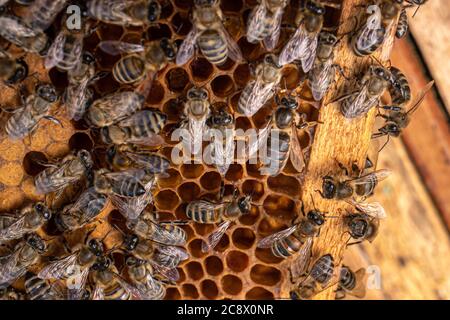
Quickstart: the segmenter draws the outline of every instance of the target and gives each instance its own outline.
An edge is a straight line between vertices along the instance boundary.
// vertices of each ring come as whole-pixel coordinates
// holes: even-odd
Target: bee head
[[[337,191],[337,187],[335,182],[333,178],[329,176],[325,176],[323,179],[322,188],[322,196],[327,199],[331,199],[335,197]]]
[[[318,38],[319,43],[331,46],[334,46],[337,42],[338,41],[337,37],[333,34],[329,32],[325,31],[321,31]]]
[[[41,237],[34,233],[33,234],[29,234],[26,238],[26,241],[28,245],[37,251],[37,252],[42,253],[46,250],[46,245],[44,241]]]
[[[46,205],[41,202],[39,202],[34,205],[34,210],[46,220],[48,221],[51,217],[52,216],[51,212]]]
[[[176,47],[174,43],[172,42],[167,38],[162,38],[160,41],[160,46],[164,53],[167,59],[172,60],[176,57]]]
[[[89,249],[94,255],[98,257],[102,255],[104,251],[104,247],[102,243],[99,240],[95,239],[90,239],[87,244],[87,245]]]
[[[319,226],[323,225],[323,224],[325,221],[323,214],[321,212],[314,210],[311,211],[307,213],[307,219],[311,221],[315,224]]]
[[[190,99],[194,99],[198,98],[199,99],[204,100],[208,99],[208,91],[202,88],[201,88],[194,87],[188,90],[187,97]]]
[[[87,150],[81,149],[83,150],[78,151],[77,157],[78,155],[78,157],[85,166],[86,167],[92,167],[92,158],[90,154]]]
[[[400,136],[401,130],[397,123],[393,121],[389,121],[382,127],[379,130],[381,133],[390,135],[396,137]]]
[[[351,219],[348,223],[348,228],[349,226],[351,236],[356,239],[364,237],[367,233],[369,228],[369,222],[365,219],[364,218],[359,216],[360,215],[357,215]]]
[[[306,2],[305,7],[306,9],[314,14],[319,15],[324,15],[325,13],[325,7],[321,4],[319,2],[312,0],[310,0]]]
[[[135,234],[128,234],[124,236],[123,245],[127,251],[132,251],[136,248],[139,243],[139,237]]]
[[[218,0],[194,0],[195,7],[196,6],[200,7],[209,6],[213,6],[217,4],[218,2]]]
[[[38,96],[47,101],[51,103],[55,102],[58,98],[56,91],[54,86],[50,84],[38,84],[36,87],[36,92]]]
[[[95,58],[94,55],[87,51],[82,54],[82,62],[87,65],[91,65],[95,62]]]
[[[112,262],[110,258],[103,256],[101,256],[97,258],[96,262],[92,265],[93,270],[100,271],[105,271],[111,266]]]
[[[251,206],[251,197],[252,196],[248,195],[238,199],[238,206],[242,214],[247,214],[250,212]]]
[[[233,116],[229,113],[226,111],[222,109],[217,113],[212,115],[209,119],[210,124],[213,126],[218,127],[227,126],[233,123]]]
[[[158,1],[150,1],[149,6],[148,4],[147,18],[150,23],[154,23],[155,22],[160,18],[161,11],[161,7]]]

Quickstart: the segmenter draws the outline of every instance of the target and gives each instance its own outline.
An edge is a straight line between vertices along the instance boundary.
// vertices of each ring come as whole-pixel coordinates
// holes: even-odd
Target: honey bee
[[[23,102],[23,106],[13,110],[12,115],[8,120],[5,127],[6,132],[10,139],[16,140],[18,139],[22,139],[27,135],[31,135],[36,129],[40,120],[45,119],[50,120],[60,124],[59,120],[53,117],[48,114],[53,103],[57,101],[58,97],[54,87],[49,84],[38,84],[35,90],[35,94],[30,95],[26,98],[22,98]]]
[[[380,47],[384,41],[387,32],[395,21],[399,13],[403,7],[403,0],[377,0],[375,4],[368,6],[366,11],[369,16],[366,19],[365,23],[360,26],[357,26],[354,34],[351,39],[351,44],[354,53],[358,56],[365,56],[370,55]]]
[[[16,45],[24,50],[28,52],[35,53],[42,55],[45,55],[50,43],[48,36],[40,30],[32,28],[27,25],[19,18],[15,16],[9,15],[0,15],[0,35],[8,41]]]
[[[25,290],[27,297],[27,299],[32,300],[63,300],[64,296],[63,292],[59,290],[55,284],[48,284],[47,280],[41,279],[35,275],[29,273],[26,278],[24,286],[25,286]]]
[[[283,66],[296,60],[300,60],[303,71],[306,73],[312,68],[316,55],[316,51],[318,43],[318,36],[323,26],[325,10],[325,6],[335,7],[339,7],[340,5],[333,3],[323,1],[311,0],[307,0],[304,5],[304,8],[297,14],[296,21],[297,28],[293,36],[289,40],[283,48],[280,54],[278,61],[279,65]]]
[[[144,25],[156,23],[159,19],[161,11],[161,6],[158,1],[146,0],[135,0],[131,1],[115,0],[92,0],[87,3],[89,15],[99,20],[109,24],[121,25],[126,27],[131,26],[144,26]]]
[[[341,299],[345,298],[346,294],[354,296],[358,298],[363,298],[365,295],[365,282],[362,280],[365,276],[366,270],[363,268],[359,269],[355,272],[351,270],[348,266],[342,265],[340,272],[339,282],[337,290],[335,299]]]
[[[206,137],[209,137],[211,142],[205,151],[206,155],[210,155],[210,159],[213,165],[214,164],[221,175],[225,176],[234,158],[235,146],[235,122],[233,117],[224,107],[219,110],[215,110],[207,121],[209,129],[206,132]]]
[[[65,91],[63,98],[64,105],[68,118],[77,121],[81,120],[89,106],[92,104],[94,92],[89,86],[107,74],[103,72],[95,73],[95,66],[94,64],[95,60],[91,53],[85,52],[82,56],[81,60],[75,68],[68,71],[68,77],[69,83]]]
[[[47,54],[44,64],[46,69],[50,69],[56,67],[63,71],[68,71],[76,67],[82,58],[84,37],[88,32],[89,25],[82,18],[82,24],[81,29],[71,28],[67,27],[66,23],[63,23],[61,30],[49,48]],[[67,18],[65,16],[64,22]]]
[[[24,239],[15,246],[12,253],[8,255],[0,257],[0,287],[7,286],[27,273],[27,269],[38,262],[41,255],[46,251],[47,247],[46,243],[41,237],[34,233],[25,235]]]
[[[202,242],[202,252],[210,252],[218,243],[233,221],[237,221],[240,217],[249,213],[251,208],[251,195],[247,195],[239,197],[238,191],[236,188],[232,195],[226,196],[224,198],[224,189],[222,185],[219,197],[219,202],[213,202],[205,200],[196,200],[189,203],[186,209],[186,213],[187,217],[197,223],[210,224],[220,223],[219,224],[216,230],[208,236],[207,242]]]
[[[399,38],[399,39],[404,37],[408,31],[408,20],[407,13],[405,8],[402,8],[400,14],[396,31],[396,37]]]
[[[64,8],[69,0],[35,0],[27,9],[26,14],[24,17],[24,22],[31,28],[35,30],[43,31],[47,29],[53,22],[57,16]]]
[[[398,105],[404,104],[410,101],[411,97],[411,91],[408,80],[401,70],[395,67],[391,66],[389,69],[391,76],[390,86],[388,88],[390,96],[391,96],[392,104],[400,104]]]
[[[359,177],[355,177],[348,179],[348,173],[345,174],[346,178],[344,180],[335,178],[328,176],[323,177],[322,187],[322,191],[319,191],[322,197],[326,199],[346,200],[355,197],[360,197],[363,199],[372,195],[375,188],[379,182],[385,179],[390,175],[391,171],[386,169],[382,169],[364,175]]]
[[[326,254],[317,259],[313,264],[310,270],[305,273],[302,277],[303,278],[299,283],[295,289],[290,292],[290,296],[292,300],[297,300],[301,299],[303,300],[310,299],[321,291],[325,290],[329,285],[329,283],[333,276],[334,276],[335,268],[334,258],[330,254]]]
[[[323,213],[317,210],[310,210],[307,214],[301,221],[288,228],[266,237],[260,240],[257,245],[258,248],[270,248],[274,256],[282,258],[286,258],[303,250],[298,255],[303,256],[303,251],[308,252],[311,248],[313,238],[319,235],[320,229],[325,222],[325,218]]]
[[[133,286],[127,283],[118,273],[117,269],[112,263],[111,259],[102,256],[93,267],[92,278],[92,282],[94,283],[93,300],[134,300],[140,298],[140,291]]]
[[[52,262],[43,267],[37,275],[40,279],[49,280],[54,279],[65,280],[67,284],[69,300],[79,300],[85,293],[85,288],[91,267],[96,263],[98,258],[102,256],[104,252],[104,247],[102,241],[90,237],[91,232],[88,232],[85,238],[83,245],[73,252],[69,249],[69,255]]]
[[[146,211],[137,219],[127,221],[127,227],[131,230],[138,236],[144,239],[150,239],[155,242],[169,246],[185,246],[187,238],[186,232],[178,226],[176,221],[174,222],[163,223],[157,222],[154,216],[150,212]]]
[[[344,217],[344,223],[347,227],[350,238],[357,241],[354,243],[359,243],[365,240],[372,242],[375,238],[378,232],[380,220],[386,218],[386,214],[384,208],[380,204],[376,202],[370,203],[354,202],[355,207],[357,210],[357,212],[349,214]]]
[[[104,208],[108,199],[105,195],[97,193],[93,187],[91,187],[82,193],[74,203],[65,207],[63,211],[55,216],[55,224],[60,231],[75,230],[84,226],[95,218]]]
[[[132,84],[145,78],[151,84],[156,73],[164,68],[168,62],[175,58],[176,52],[176,48],[172,41],[166,38],[160,40],[151,42],[146,45],[135,44],[118,41],[102,41],[99,45],[102,50],[109,54],[114,55],[124,53],[128,54],[121,58],[114,66],[112,70],[113,75],[116,81],[123,84]]]
[[[153,273],[153,269],[151,265],[148,261],[129,256],[126,261],[127,271],[130,279],[133,284],[139,292],[139,298],[142,300],[160,300],[164,298],[166,291],[165,284],[158,279],[154,277]]]
[[[12,58],[9,53],[5,51],[0,49],[0,77],[6,85],[11,86],[23,81],[28,75],[28,66],[26,62],[22,58],[16,59]]]
[[[153,274],[157,273],[171,281],[177,281],[179,278],[179,273],[176,268],[181,261],[188,259],[189,255],[185,250],[178,246],[166,245],[153,240],[145,238],[140,238],[135,232],[130,234],[123,234],[123,242],[122,246],[127,252],[132,254],[134,258],[145,261],[151,269],[151,273]]]
[[[193,14],[193,26],[181,45],[177,54],[176,61],[176,65],[184,65],[194,54],[194,49],[196,45],[208,61],[213,64],[218,65],[222,65],[229,58],[237,62],[243,61],[242,53],[237,44],[227,31],[222,22],[223,17],[220,7],[220,1],[216,0],[195,0]]]
[[[385,123],[382,127],[378,129],[378,132],[372,135],[372,138],[376,138],[387,135],[389,137],[398,137],[408,125],[414,112],[419,108],[427,92],[431,89],[434,84],[434,81],[431,81],[419,92],[413,101],[409,103],[412,106],[407,110],[405,110],[405,102],[398,105],[381,106],[381,108],[388,111],[388,114],[382,114],[381,117],[385,119]]]
[[[193,87],[187,92],[187,101],[184,106],[184,118],[179,128],[187,130],[189,137],[183,136],[183,142],[182,140],[183,147],[186,153],[192,155],[197,155],[201,150],[204,134],[207,129],[206,122],[210,115],[210,104],[208,100],[208,92],[204,89]]]
[[[96,127],[103,127],[111,125],[121,120],[122,120],[136,112],[137,110],[141,109],[146,98],[137,91],[124,91],[122,92],[115,92],[94,101],[86,111],[85,118],[89,125]]]
[[[50,210],[43,203],[39,202],[38,203],[25,207],[21,212],[19,218],[11,215],[0,215],[0,243],[4,241],[9,241],[9,240],[22,238],[25,234],[33,232],[40,228],[46,222],[51,218],[52,214]]]
[[[51,192],[61,192],[70,184],[72,184],[84,178],[91,184],[93,176],[92,172],[93,164],[92,158],[89,152],[85,150],[79,150],[76,155],[70,154],[63,159],[61,164],[43,164],[49,168],[47,168],[35,177],[35,182],[36,192],[40,194],[47,194]]]
[[[168,177],[167,171],[170,166],[170,161],[166,158],[155,153],[142,149],[140,149],[133,145],[128,144],[114,145],[107,149],[106,160],[111,167],[118,170],[123,170],[129,168],[138,168],[145,169],[148,173],[156,175],[160,177]]]
[[[258,5],[253,9],[250,15],[247,26],[247,41],[251,43],[255,43],[259,41],[264,41],[265,47],[269,50],[273,50],[278,43],[281,29],[281,24],[284,10],[290,0],[260,0]]]
[[[353,92],[339,99],[339,100],[343,99],[340,108],[340,110],[343,116],[349,119],[356,118],[366,114],[372,107],[378,107],[381,97],[385,90],[389,86],[391,79],[390,71],[380,66],[371,65],[360,81],[356,85],[357,89]]]
[[[141,110],[115,124],[101,128],[100,134],[103,142],[107,144],[115,144],[119,145],[129,143],[147,146],[158,146],[164,144],[164,139],[158,134],[164,126],[167,120],[167,116],[159,111],[155,110]]]
[[[317,124],[316,122],[306,122],[306,114],[299,114],[294,111],[299,105],[294,97],[284,97],[280,100],[277,96],[278,107],[273,117],[263,129],[258,140],[259,147],[270,151],[268,155],[268,159],[264,162],[264,166],[259,170],[263,174],[268,174],[274,176],[278,175],[283,169],[290,157],[294,167],[298,172],[302,172],[305,166],[304,154],[297,135],[297,130],[307,130],[312,140],[309,129]],[[256,150],[256,147],[249,145],[250,150]]]
[[[154,179],[153,175],[149,175],[144,169],[130,169],[118,172],[111,172],[104,168],[95,172],[94,186],[96,191],[107,195],[116,195],[122,197],[135,197],[144,195],[146,191],[145,187],[146,183]]]
[[[252,116],[274,95],[275,87],[279,84],[282,74],[282,68],[277,64],[275,55],[269,54],[264,57],[264,61],[258,65],[255,71],[256,79],[249,81],[241,94],[238,104],[238,111],[248,117]]]
[[[334,63],[334,55],[333,51],[338,41],[337,37],[330,32],[322,31],[318,37],[318,45],[316,53],[316,57],[312,68],[308,74],[309,85],[311,89],[312,94],[315,101],[319,101],[323,98],[334,79],[336,70],[339,66]]]

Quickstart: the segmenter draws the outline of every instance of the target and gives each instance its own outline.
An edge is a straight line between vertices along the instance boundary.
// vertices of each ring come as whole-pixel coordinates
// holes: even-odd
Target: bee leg
[[[340,162],[335,157],[334,160],[338,166],[344,173],[347,176],[349,176],[349,173],[347,168]]]
[[[334,64],[333,67],[337,69],[336,70],[342,77],[348,81],[352,80],[349,78],[351,77],[346,76],[345,71],[344,73],[344,68],[337,64]]]
[[[56,118],[52,116],[44,116],[43,118],[47,120],[51,121],[59,125],[63,128],[64,128],[64,127],[61,121]]]

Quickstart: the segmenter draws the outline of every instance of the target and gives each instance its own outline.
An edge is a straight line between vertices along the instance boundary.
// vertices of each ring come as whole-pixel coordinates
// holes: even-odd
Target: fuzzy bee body
[[[165,124],[168,116],[156,110],[142,110],[114,125],[102,128],[100,133],[103,141],[108,144],[116,144],[118,145],[126,143],[131,143],[147,145],[160,145],[165,141],[158,135]]]
[[[44,55],[48,48],[49,44],[49,40],[46,34],[39,30],[31,28],[24,23],[20,18],[14,16],[6,15],[2,15],[0,18],[0,35],[7,40],[12,43],[20,47],[24,50],[28,52]]]
[[[11,139],[23,139],[28,134],[32,133],[38,125],[39,121],[47,117],[51,106],[57,99],[55,88],[52,85],[40,84],[36,88],[36,93],[31,95],[26,98],[25,105],[15,111],[11,117],[7,122],[5,128],[6,132]]]

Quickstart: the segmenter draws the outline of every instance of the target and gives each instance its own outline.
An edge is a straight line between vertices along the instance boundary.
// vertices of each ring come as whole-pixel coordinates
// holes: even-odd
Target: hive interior
[[[289,162],[282,173],[275,177],[260,176],[257,165],[243,164],[232,164],[225,177],[226,194],[230,194],[235,185],[243,195],[253,193],[253,203],[251,213],[241,218],[238,223],[232,225],[213,252],[205,254],[201,250],[201,244],[216,226],[191,223],[184,227],[188,236],[187,249],[191,257],[179,266],[180,278],[176,285],[168,287],[166,299],[263,299],[280,298],[280,288],[288,279],[288,275],[280,260],[272,255],[268,249],[256,249],[257,240],[282,229],[289,225],[300,213],[301,178]],[[275,107],[273,99],[256,114],[250,118],[237,114],[236,109],[240,92],[251,77],[251,70],[266,52],[261,44],[249,44],[245,38],[245,22],[252,7],[256,5],[257,1],[223,0],[221,6],[226,19],[224,23],[239,45],[245,57],[250,63],[237,64],[230,60],[220,67],[213,66],[199,53],[182,68],[172,63],[157,75],[146,103],[146,108],[157,108],[166,113],[169,120],[164,132],[168,132],[179,121],[184,106],[179,98],[185,97],[186,91],[193,85],[206,88],[209,92],[212,107],[217,108],[225,105],[235,113],[236,129],[261,128]],[[62,157],[72,150],[86,149],[94,152],[97,167],[104,166],[104,146],[100,145],[98,138],[83,121],[72,122],[65,119],[60,106],[54,109],[56,117],[62,121],[63,127],[48,121],[41,122],[36,132],[29,138],[15,142],[5,138],[0,139],[0,212],[9,212],[22,207],[28,202],[44,199],[35,193],[33,179],[44,168],[38,162]],[[215,167],[202,164],[183,164],[169,168],[170,177],[159,179],[154,195],[154,205],[164,219],[186,219],[185,208],[190,201],[202,198],[216,199],[222,179]],[[168,37],[180,44],[190,29],[189,10],[193,5],[192,1],[174,0],[165,2],[161,19],[159,23],[146,29],[134,27],[125,29],[120,27],[101,23],[93,34],[84,40],[85,49],[96,54],[98,70],[110,71],[113,65],[121,57],[104,54],[97,46],[101,40],[119,40],[138,43],[144,33],[149,41]],[[282,88],[302,90],[302,76],[295,66],[289,65],[283,69]],[[118,84],[110,74],[94,85],[96,97],[127,88]],[[30,73],[36,73],[41,80],[46,80],[47,76],[42,64],[42,59],[32,54],[27,54],[25,58],[30,67]],[[53,68],[48,74],[50,80],[61,94],[67,84],[67,75]],[[107,221],[98,227],[97,234],[106,234],[112,216],[120,220],[120,215],[110,207],[98,218]],[[1,105],[17,105],[18,99],[15,90],[1,85],[2,94]],[[304,102],[299,109],[309,115],[309,121],[317,118],[317,110]],[[292,2],[285,12],[285,21],[292,21],[296,13],[297,0]],[[170,158],[173,143],[166,139],[167,144],[157,151]],[[76,231],[69,237],[71,245],[83,239],[83,231]],[[283,29],[277,52],[292,30]],[[49,230],[45,228],[38,232],[45,238],[54,240]],[[338,13],[330,9],[326,21],[334,21],[333,16]],[[111,236],[107,247],[114,247],[115,236]],[[28,78],[25,82],[30,89],[33,85],[34,79]],[[304,147],[311,142],[302,138]],[[4,111],[0,116],[8,117]]]

